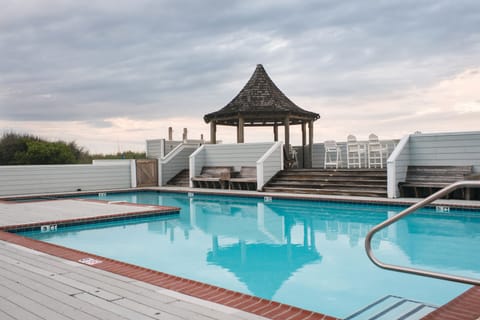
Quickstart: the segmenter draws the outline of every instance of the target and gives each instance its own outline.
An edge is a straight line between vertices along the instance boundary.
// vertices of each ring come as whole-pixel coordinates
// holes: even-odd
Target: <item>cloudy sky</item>
[[[328,0],[243,0],[233,1],[143,0],[73,1],[49,0],[0,0],[0,127],[3,132],[31,133],[52,140],[75,141],[92,152],[106,153],[129,150],[145,150],[145,140],[166,137],[168,127],[173,126],[175,139],[181,138],[183,128],[188,128],[190,138],[209,137],[209,127],[203,121],[203,115],[220,109],[236,95],[248,80],[257,65],[261,63],[275,83],[290,99],[303,108],[321,114],[321,119],[315,122],[315,142],[329,139],[344,140],[350,132],[362,140],[374,131],[381,138],[399,138],[414,131],[431,132],[480,130],[480,0],[389,0],[381,1],[359,0],[346,1]],[[246,129],[246,142],[272,141],[272,129]],[[219,126],[218,139],[228,142],[235,142],[235,129]],[[294,144],[300,141],[300,128],[294,127],[291,134]]]

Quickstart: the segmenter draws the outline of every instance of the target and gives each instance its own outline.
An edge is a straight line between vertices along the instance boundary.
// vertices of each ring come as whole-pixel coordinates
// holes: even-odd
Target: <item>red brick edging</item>
[[[441,307],[424,317],[423,320],[476,320],[480,319],[480,286],[475,286]]]

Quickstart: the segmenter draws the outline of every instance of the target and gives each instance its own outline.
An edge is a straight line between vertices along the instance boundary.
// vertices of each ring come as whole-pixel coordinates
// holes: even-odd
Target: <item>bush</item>
[[[85,155],[84,151],[80,149],[73,143],[68,144],[62,141],[54,142],[49,142],[34,136],[26,134],[5,133],[0,140],[0,165],[40,164],[67,164],[78,163],[80,157]]]
[[[91,155],[81,147],[78,147],[75,142],[71,142],[67,143],[62,141],[50,142],[29,134],[5,133],[0,140],[0,165],[54,164],[64,164],[91,163],[92,159],[142,159],[146,158],[145,153],[128,151],[121,153],[106,155]]]

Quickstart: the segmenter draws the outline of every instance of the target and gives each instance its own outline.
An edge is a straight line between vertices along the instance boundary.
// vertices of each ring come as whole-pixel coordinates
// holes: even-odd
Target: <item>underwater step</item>
[[[412,300],[392,295],[389,295],[378,300],[362,309],[347,317],[343,320],[417,320],[422,318],[429,313],[438,308],[435,306]]]

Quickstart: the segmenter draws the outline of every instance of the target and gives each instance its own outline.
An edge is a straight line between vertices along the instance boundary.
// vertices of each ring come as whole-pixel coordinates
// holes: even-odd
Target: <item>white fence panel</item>
[[[122,165],[117,164],[87,165],[30,165],[8,166],[0,166],[0,195],[11,195],[34,194],[60,192],[68,192],[80,190],[87,191],[110,189],[131,188],[131,173],[130,160]]]

